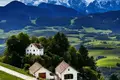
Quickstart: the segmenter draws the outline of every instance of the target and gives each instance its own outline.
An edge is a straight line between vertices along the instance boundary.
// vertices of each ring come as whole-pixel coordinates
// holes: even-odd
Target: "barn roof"
[[[35,47],[39,49],[43,48],[42,44],[38,43],[32,43]]]
[[[35,62],[29,69],[29,71],[33,74],[41,68],[42,68],[42,65],[37,62]]]
[[[63,61],[56,67],[56,71],[60,73],[60,74],[66,70],[69,66],[69,64],[68,64],[64,61]]]

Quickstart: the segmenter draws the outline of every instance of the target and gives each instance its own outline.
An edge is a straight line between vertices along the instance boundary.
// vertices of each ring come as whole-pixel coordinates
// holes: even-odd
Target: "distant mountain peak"
[[[13,7],[14,9],[14,6],[19,6],[20,7],[25,6],[25,4],[21,2],[17,1],[13,1],[11,2],[4,7],[7,7],[12,8]]]
[[[72,8],[80,12],[86,13],[84,12],[91,13],[105,12],[109,11],[120,10],[120,6],[119,8],[120,4],[120,0],[17,0],[20,1],[28,5],[31,5],[38,6],[39,4],[45,2],[43,3],[48,3],[52,4],[61,5]]]

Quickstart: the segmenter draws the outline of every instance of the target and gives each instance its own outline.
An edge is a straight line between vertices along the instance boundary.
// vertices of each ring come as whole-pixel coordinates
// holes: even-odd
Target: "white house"
[[[44,55],[44,49],[42,45],[38,43],[31,43],[26,49],[26,54],[39,55]]]
[[[68,64],[64,61],[63,61],[55,68],[55,72],[57,76],[57,80],[78,80],[78,76],[79,72],[73,68]],[[80,80],[80,79],[79,78],[79,80]]]
[[[41,65],[39,63],[35,62],[29,69],[29,73],[36,77],[36,78],[40,78],[48,80],[56,80],[56,76],[50,71],[45,68]]]

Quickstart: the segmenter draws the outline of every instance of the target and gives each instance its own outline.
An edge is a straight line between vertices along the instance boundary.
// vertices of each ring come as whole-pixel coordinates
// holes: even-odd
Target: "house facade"
[[[57,76],[57,80],[78,80],[78,73],[80,72],[77,71],[64,61],[63,61],[56,67],[55,72]]]
[[[31,43],[26,49],[26,54],[29,55],[29,54],[36,55],[44,55],[44,49],[42,45],[37,43]]]
[[[29,73],[36,77],[37,78],[45,79],[50,80],[57,80],[55,75],[50,71],[43,67],[43,66],[36,62],[36,63],[33,64],[29,69]]]

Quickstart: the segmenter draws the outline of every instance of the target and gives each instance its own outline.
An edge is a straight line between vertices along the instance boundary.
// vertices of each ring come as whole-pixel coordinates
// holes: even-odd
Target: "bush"
[[[120,63],[117,63],[116,66],[119,67],[120,67]]]
[[[24,66],[24,70],[28,70],[30,66],[30,64],[25,64]]]

